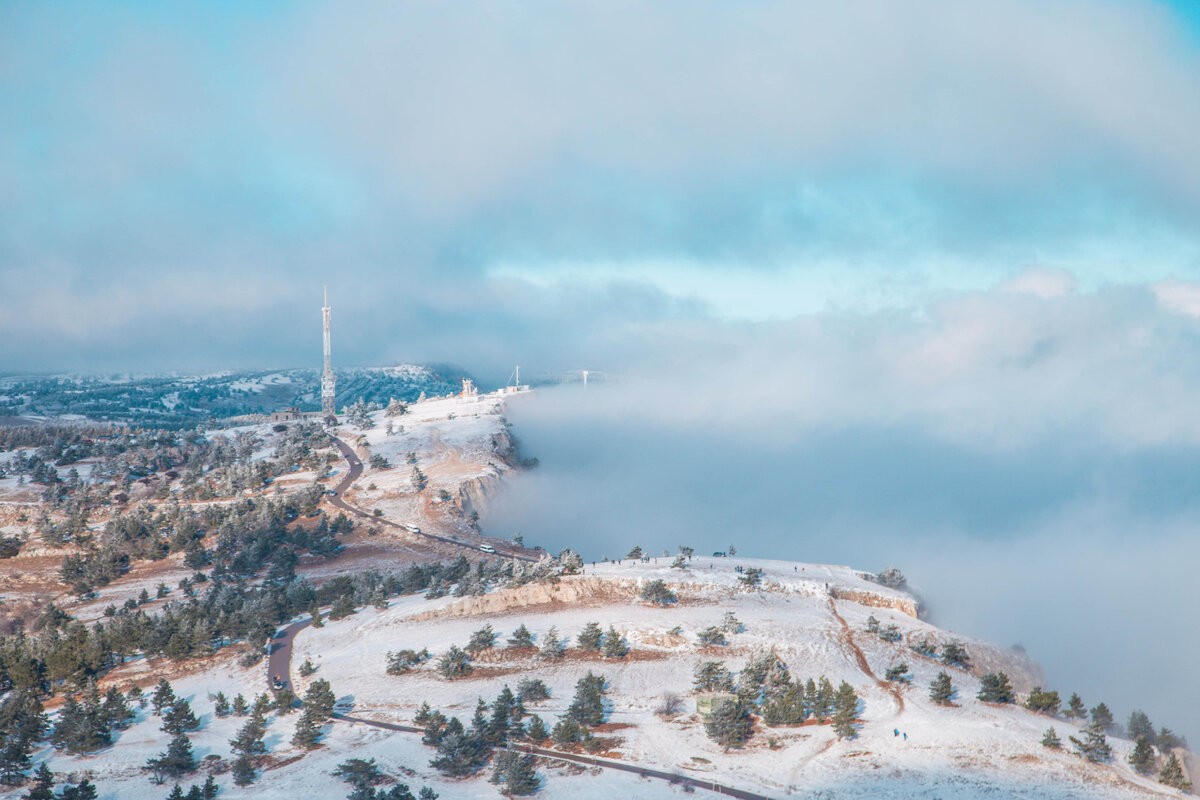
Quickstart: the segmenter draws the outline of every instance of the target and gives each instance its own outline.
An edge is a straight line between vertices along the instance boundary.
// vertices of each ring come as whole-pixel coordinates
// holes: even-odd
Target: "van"
[[[495,548],[491,545],[487,544],[484,544],[479,547],[480,551],[487,553],[494,553],[496,552]]]
[[[402,527],[407,530],[413,533],[420,534],[421,530],[419,527],[412,524],[405,523]]]

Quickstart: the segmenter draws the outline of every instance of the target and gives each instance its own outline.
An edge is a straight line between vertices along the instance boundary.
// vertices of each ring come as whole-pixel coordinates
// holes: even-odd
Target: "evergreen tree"
[[[545,723],[539,715],[533,714],[530,718],[528,725],[526,727],[526,738],[535,743],[543,741],[549,737],[549,733],[546,728]]]
[[[239,693],[235,698],[233,702],[233,712],[239,716],[245,716],[249,711],[249,707],[243,695]]]
[[[228,716],[230,712],[230,704],[224,693],[219,691],[215,697],[214,706],[214,712],[218,718]]]
[[[547,686],[541,679],[535,678],[529,678],[518,681],[517,694],[517,699],[523,703],[536,703],[550,698],[550,692]]]
[[[102,711],[109,724],[115,729],[122,730],[130,726],[136,715],[127,703],[126,697],[113,685],[106,692],[102,705]]]
[[[93,752],[111,744],[111,729],[94,693],[80,702],[71,696],[67,698],[52,731],[50,739],[53,746],[73,754]]]
[[[1091,710],[1091,716],[1092,724],[1106,733],[1111,732],[1114,727],[1114,718],[1111,712],[1108,708],[1105,703],[1101,702]]]
[[[1080,696],[1076,693],[1072,693],[1067,706],[1062,715],[1068,719],[1082,719],[1087,717],[1087,710]]]
[[[436,748],[437,756],[430,762],[433,767],[447,776],[460,777],[472,774],[480,769],[486,761],[488,756],[487,748],[478,738],[465,731],[456,718],[451,720]]]
[[[835,695],[832,685],[825,676],[821,676],[814,693],[809,695],[812,700],[812,715],[819,720],[829,720],[834,712],[834,701]]]
[[[705,719],[704,726],[707,736],[726,750],[742,747],[753,735],[753,721],[748,707],[741,699],[734,699],[717,705],[716,709]]]
[[[306,708],[299,717],[291,743],[295,746],[310,749],[316,746],[320,738],[320,730],[318,725],[314,720],[310,710]]]
[[[1091,724],[1083,730],[1084,739],[1080,740],[1075,737],[1068,737],[1076,749],[1077,753],[1093,763],[1105,762],[1111,760],[1112,754],[1111,748],[1107,743],[1103,729],[1095,724]]]
[[[628,654],[629,648],[623,637],[622,637],[611,624],[608,630],[605,634],[603,642],[603,654],[605,658],[622,659]]]
[[[1145,738],[1152,744],[1155,737],[1155,731],[1153,725],[1146,713],[1140,710],[1134,710],[1130,715],[1127,727],[1127,733],[1135,741],[1140,738]]]
[[[697,691],[704,692],[728,692],[733,690],[732,674],[724,666],[724,662],[716,661],[704,661],[697,664],[694,670],[693,688]]]
[[[152,695],[151,703],[154,715],[161,715],[163,709],[174,704],[176,697],[170,682],[164,678],[159,681]]]
[[[642,600],[658,606],[667,606],[677,601],[677,596],[667,585],[662,579],[654,579],[646,583],[641,590],[640,596]]]
[[[202,800],[214,800],[217,796],[219,792],[219,787],[211,773],[207,777],[201,789],[202,795]]]
[[[438,660],[437,671],[441,676],[449,680],[465,677],[474,670],[467,653],[453,644],[448,651]]]
[[[1035,687],[1029,694],[1025,703],[1025,707],[1036,712],[1053,715],[1057,712],[1060,706],[1060,700],[1057,691],[1043,691],[1041,687]]]
[[[1145,735],[1137,737],[1135,746],[1128,759],[1130,763],[1136,771],[1142,774],[1150,774],[1153,770],[1156,761],[1154,751],[1150,741]]]
[[[306,690],[303,703],[305,708],[313,715],[313,722],[323,723],[332,717],[336,701],[336,696],[327,680],[323,679],[316,679]]]
[[[858,715],[858,707],[859,699],[853,689],[847,682],[843,681],[840,685],[834,699],[833,728],[839,738],[853,738],[856,734],[854,723]]]
[[[539,656],[544,659],[551,660],[559,660],[564,656],[565,650],[565,644],[558,634],[557,628],[552,626],[545,636],[541,647],[539,651]]]
[[[945,706],[950,705],[954,695],[954,688],[950,677],[947,672],[941,671],[931,683],[930,688],[930,700],[936,704]]]
[[[596,622],[588,622],[577,637],[577,645],[582,650],[590,652],[600,652],[603,640],[603,634],[600,625]]]
[[[355,787],[375,785],[382,781],[383,775],[376,763],[374,758],[369,759],[351,758],[337,766],[332,774]]]
[[[1008,676],[1002,672],[985,674],[980,680],[981,684],[977,697],[981,701],[993,703],[1013,703],[1016,699]]]
[[[236,738],[230,741],[230,745],[234,752],[248,757],[258,755],[266,752],[266,747],[263,738],[265,731],[265,720],[259,712],[255,712],[248,720],[239,731]]]
[[[889,681],[893,681],[905,683],[911,682],[911,676],[907,662],[902,662],[889,668],[886,672],[885,678]]]
[[[53,800],[54,775],[43,761],[33,775],[34,782],[22,800]]]
[[[151,759],[146,763],[146,768],[152,771],[156,783],[162,783],[164,779],[171,778],[176,779],[185,774],[194,771],[197,765],[190,742],[184,734],[178,732],[170,742],[166,751]]]
[[[185,800],[185,796],[179,784],[177,782],[165,800]]]
[[[57,797],[60,800],[96,800],[98,793],[96,787],[88,779],[84,778],[78,784],[73,786],[69,784],[65,785]]]
[[[1052,726],[1045,731],[1045,732],[1041,742],[1043,746],[1052,749],[1059,749],[1062,747],[1062,743],[1053,726]]]
[[[232,768],[232,774],[234,782],[237,786],[245,786],[250,784],[255,780],[256,772],[253,764],[248,754],[242,753],[234,760]]]
[[[491,783],[503,785],[502,793],[508,796],[522,796],[536,793],[540,784],[534,768],[533,756],[503,750],[495,756]]]
[[[1184,777],[1181,764],[1176,754],[1173,752],[1168,755],[1167,761],[1164,764],[1159,773],[1159,782],[1177,789],[1184,792],[1190,791],[1192,785]]]
[[[474,655],[486,650],[493,648],[497,637],[491,625],[489,624],[473,633],[465,649],[469,653]]]
[[[566,712],[567,717],[583,726],[593,726],[603,722],[606,712],[604,705],[604,697],[606,693],[606,681],[604,677],[595,675],[589,671],[587,675],[577,681],[575,695]]]
[[[194,714],[187,700],[180,698],[175,701],[166,711],[163,715],[163,722],[161,728],[165,733],[178,734],[199,729],[200,725],[199,721]]]
[[[943,645],[941,658],[944,664],[951,666],[955,666],[966,668],[969,666],[970,660],[969,656],[964,646],[960,642],[952,641]]]

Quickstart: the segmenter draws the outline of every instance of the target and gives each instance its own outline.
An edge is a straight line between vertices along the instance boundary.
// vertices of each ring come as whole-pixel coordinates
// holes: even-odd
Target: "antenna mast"
[[[328,304],[327,285],[324,289],[324,304],[322,308],[324,365],[321,382],[322,413],[326,416],[336,415],[336,404],[335,399],[336,381],[331,362],[331,337],[330,332],[331,310]]]

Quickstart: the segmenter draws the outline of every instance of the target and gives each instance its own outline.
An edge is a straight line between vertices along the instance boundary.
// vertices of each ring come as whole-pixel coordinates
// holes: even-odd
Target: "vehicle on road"
[[[496,552],[495,548],[491,545],[487,544],[484,544],[479,547],[480,551],[487,553],[494,553]]]
[[[326,496],[336,496],[337,494],[336,490],[330,489],[325,491]]]
[[[273,679],[272,684],[272,688],[275,690],[283,690],[286,686],[286,682],[277,674]]]
[[[412,524],[406,523],[401,526],[410,532],[420,534],[422,530],[417,526]]]

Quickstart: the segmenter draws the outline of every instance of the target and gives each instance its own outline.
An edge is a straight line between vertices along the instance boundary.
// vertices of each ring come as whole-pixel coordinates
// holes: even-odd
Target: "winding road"
[[[333,490],[334,494],[326,497],[330,504],[344,511],[368,520],[400,530],[412,535],[489,555],[495,555],[507,558],[529,562],[537,562],[539,558],[516,552],[511,548],[495,547],[486,551],[483,544],[465,542],[455,538],[424,532],[414,532],[402,525],[382,517],[377,517],[347,502],[344,498],[344,494],[362,474],[363,467],[360,459],[351,447],[342,440],[331,435],[330,437],[348,463],[349,469],[347,473]]]

